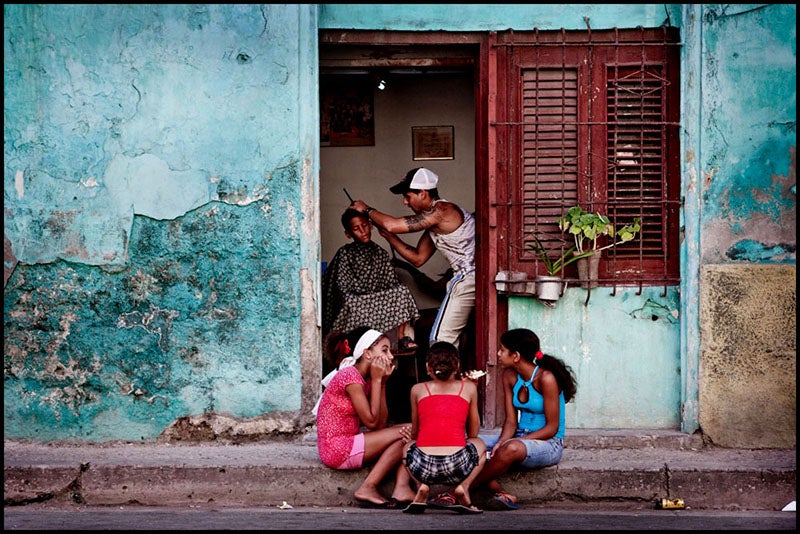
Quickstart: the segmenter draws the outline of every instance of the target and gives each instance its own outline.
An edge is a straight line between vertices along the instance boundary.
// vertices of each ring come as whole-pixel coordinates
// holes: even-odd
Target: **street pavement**
[[[647,509],[632,511],[612,511],[581,509],[522,508],[514,511],[484,513],[477,515],[458,515],[444,510],[429,510],[421,515],[409,515],[399,511],[328,507],[218,509],[205,507],[185,508],[161,508],[130,506],[109,507],[76,507],[58,509],[37,507],[8,507],[4,508],[4,530],[246,530],[363,531],[374,530],[431,531],[524,531],[591,530],[597,531],[646,530],[706,530],[721,531],[754,530],[763,531],[796,530],[796,513],[775,511],[663,510]]]

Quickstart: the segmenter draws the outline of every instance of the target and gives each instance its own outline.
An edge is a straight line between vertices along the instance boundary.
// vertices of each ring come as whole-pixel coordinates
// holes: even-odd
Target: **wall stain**
[[[632,311],[630,315],[637,319],[648,319],[653,321],[657,321],[663,319],[667,321],[671,324],[678,324],[678,309],[672,310],[667,306],[654,301],[648,298],[644,305],[640,308]]]
[[[180,315],[178,311],[161,309],[151,304],[151,310],[147,313],[137,311],[121,314],[117,321],[117,326],[121,328],[127,328],[140,327],[144,328],[147,332],[157,334],[158,338],[158,345],[161,349],[163,353],[167,353],[169,349],[169,338],[172,327],[173,319]]]

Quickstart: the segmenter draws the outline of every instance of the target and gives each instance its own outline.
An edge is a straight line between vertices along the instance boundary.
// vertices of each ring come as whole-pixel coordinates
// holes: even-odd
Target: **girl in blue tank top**
[[[475,481],[474,486],[485,486],[493,495],[484,507],[496,510],[509,510],[518,508],[517,498],[503,490],[498,478],[516,464],[524,468],[533,469],[557,464],[562,457],[565,426],[565,404],[572,400],[576,392],[576,381],[571,368],[558,358],[542,353],[538,336],[529,329],[512,329],[501,335],[497,361],[503,368],[501,377],[504,396],[505,420],[500,434],[480,434],[491,456]]]

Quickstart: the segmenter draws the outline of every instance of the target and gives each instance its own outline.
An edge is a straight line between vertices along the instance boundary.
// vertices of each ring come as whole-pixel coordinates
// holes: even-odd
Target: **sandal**
[[[496,492],[488,501],[485,506],[486,509],[496,511],[515,510],[519,508],[519,504],[513,501],[511,495],[504,492]]]
[[[398,342],[398,350],[401,352],[407,352],[415,350],[418,348],[418,344],[409,336],[403,336]]]
[[[367,500],[357,499],[355,500],[360,508],[373,509],[387,509],[391,510],[398,509],[399,505],[397,500],[389,500],[379,503]]]
[[[446,509],[450,509],[456,506],[458,506],[458,502],[455,496],[449,491],[444,492],[440,493],[435,497],[428,500],[428,505],[433,508]]]
[[[454,506],[450,507],[450,511],[452,511],[461,514],[479,514],[484,512],[473,505],[463,505],[459,504]]]

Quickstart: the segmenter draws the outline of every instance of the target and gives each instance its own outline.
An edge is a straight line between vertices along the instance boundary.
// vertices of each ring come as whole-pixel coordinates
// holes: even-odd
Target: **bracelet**
[[[365,210],[364,214],[369,218],[370,213],[373,211],[375,211],[375,208],[373,207],[369,207]]]

